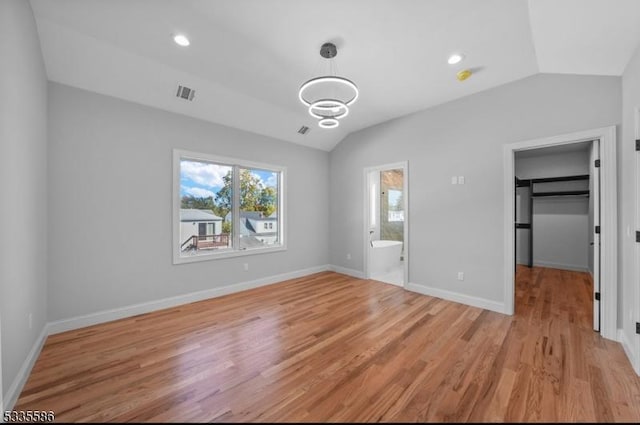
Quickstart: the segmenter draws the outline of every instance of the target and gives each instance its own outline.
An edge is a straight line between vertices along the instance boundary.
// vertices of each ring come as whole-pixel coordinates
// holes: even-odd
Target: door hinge
[[[600,301],[600,292],[595,292],[595,300]]]
[[[598,168],[600,167],[600,159],[596,159],[595,162],[595,167]]]
[[[636,242],[639,243],[640,243],[640,231],[636,231]]]
[[[636,334],[640,334],[640,322],[636,322]]]
[[[599,225],[597,226],[595,226],[595,232],[596,234],[600,234],[600,230],[601,230]]]
[[[636,151],[640,151],[640,139],[636,139],[638,140],[635,140],[635,149]]]

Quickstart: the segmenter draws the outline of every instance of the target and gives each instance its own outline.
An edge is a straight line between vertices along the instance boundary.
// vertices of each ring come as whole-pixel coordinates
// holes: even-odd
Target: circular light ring
[[[310,87],[319,83],[323,83],[332,82],[341,84],[345,85],[353,90],[355,94],[351,99],[343,103],[348,106],[354,103],[358,99],[359,95],[359,91],[356,85],[351,81],[347,79],[342,77],[330,76],[323,76],[321,77],[314,78],[306,82],[300,87],[299,92],[299,98],[301,102],[307,106],[309,106],[313,103],[304,98],[303,94],[306,89]]]
[[[330,99],[323,99],[312,103],[308,109],[310,115],[315,118],[322,119],[327,118],[340,119],[348,116],[349,112],[349,108],[342,102],[338,100]],[[323,115],[315,113],[314,110],[326,111],[331,112],[331,114]],[[343,111],[340,113],[338,112]]]
[[[337,119],[331,118],[324,118],[319,121],[319,127],[326,129],[330,129],[335,128],[339,126],[339,122]]]

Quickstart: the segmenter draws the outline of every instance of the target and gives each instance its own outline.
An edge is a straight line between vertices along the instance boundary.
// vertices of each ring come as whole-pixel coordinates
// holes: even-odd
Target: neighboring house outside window
[[[200,209],[180,209],[180,231],[182,235],[188,235],[194,240],[187,242],[194,246],[198,244],[198,241],[213,240],[213,237],[220,234],[221,232],[215,229],[221,229],[222,218],[215,215],[210,210]],[[202,247],[207,244],[199,244]],[[197,240],[194,239],[197,235]]]

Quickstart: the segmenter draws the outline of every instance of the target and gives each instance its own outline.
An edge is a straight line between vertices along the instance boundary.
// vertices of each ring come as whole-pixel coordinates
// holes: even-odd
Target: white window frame
[[[286,167],[272,164],[261,163],[234,158],[218,156],[210,154],[179,149],[173,149],[173,185],[172,208],[172,221],[173,235],[172,242],[173,264],[181,264],[268,253],[283,251],[287,251],[286,236]],[[279,176],[278,189],[278,238],[279,244],[273,246],[254,248],[239,248],[239,236],[240,216],[239,212],[240,198],[240,190],[233,190],[233,207],[232,211],[233,219],[233,248],[214,250],[194,255],[182,256],[180,249],[180,206],[181,201],[180,192],[180,164],[183,159],[197,161],[210,162],[222,165],[232,166],[234,186],[239,183],[239,168],[257,169],[278,172]]]

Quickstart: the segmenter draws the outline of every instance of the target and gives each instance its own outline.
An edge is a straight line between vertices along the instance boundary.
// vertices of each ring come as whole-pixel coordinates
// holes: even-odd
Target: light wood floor
[[[640,383],[618,343],[605,340],[591,330],[591,283],[587,274],[540,268],[518,270],[516,316],[508,316],[408,292],[396,286],[326,272],[283,283],[49,337],[18,402],[15,410],[54,410],[59,421],[568,421],[640,421]]]

